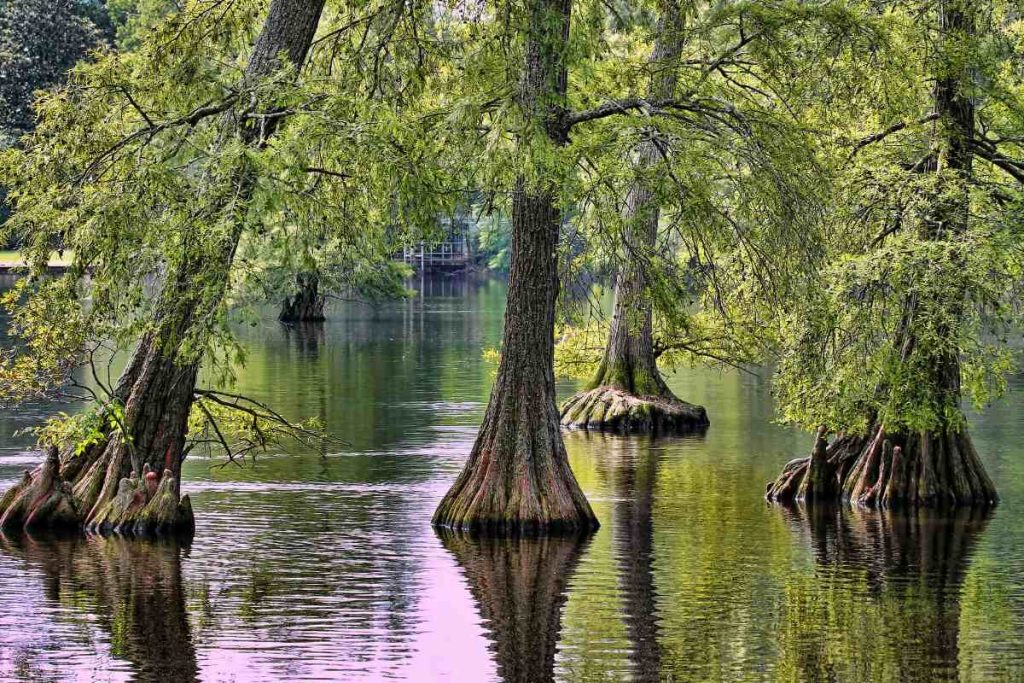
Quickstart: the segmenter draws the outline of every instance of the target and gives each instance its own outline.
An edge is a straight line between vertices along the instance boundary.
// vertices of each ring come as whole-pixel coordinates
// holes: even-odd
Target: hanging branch
[[[199,444],[219,445],[228,457],[227,463],[238,464],[247,456],[260,450],[264,450],[274,442],[287,438],[306,445],[329,442],[336,445],[349,446],[348,442],[329,435],[322,429],[317,429],[289,420],[263,402],[245,395],[209,389],[196,389],[194,393],[197,405],[213,432],[213,438],[191,440],[188,451]],[[206,401],[243,416],[247,422],[243,430],[237,430],[223,424],[223,417],[219,417],[206,405]]]
[[[912,125],[920,125],[937,120],[939,116],[938,112],[932,112],[914,122],[901,121],[880,132],[862,138],[855,143],[849,154],[848,159],[853,159],[863,148],[880,141],[883,140],[893,134],[903,130]]]

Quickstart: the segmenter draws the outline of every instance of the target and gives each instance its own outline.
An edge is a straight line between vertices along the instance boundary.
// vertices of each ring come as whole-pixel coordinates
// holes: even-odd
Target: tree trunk
[[[553,366],[555,312],[558,290],[557,249],[562,213],[551,182],[533,186],[520,176],[513,193],[511,271],[500,364],[484,420],[466,466],[435,512],[433,523],[438,526],[503,534],[564,532],[598,527],[597,521],[569,465],[559,426]],[[564,51],[569,36],[570,0],[531,0],[519,102],[530,123],[544,131],[547,141],[556,148],[568,141],[563,119],[567,78]]]
[[[0,529],[78,527],[101,532],[138,533],[193,531],[194,523],[189,497],[179,499],[181,462],[199,366],[198,360],[183,360],[182,347],[204,332],[197,321],[222,303],[242,228],[240,220],[218,240],[210,238],[209,243],[182,245],[186,251],[175,271],[168,276],[156,305],[154,330],[143,337],[114,389],[113,403],[124,407],[118,430],[108,430],[106,437],[77,455],[71,445],[61,454],[52,446],[45,463],[0,497]],[[256,82],[281,67],[280,56],[283,52],[293,64],[302,65],[316,30],[324,0],[273,0],[247,66],[242,85]],[[226,185],[212,180],[206,190],[209,200],[208,219],[215,222],[249,198],[255,182],[251,170],[242,165]],[[220,121],[222,141],[236,137],[249,146],[262,146],[281,119],[258,128],[229,110]]]
[[[571,397],[561,408],[561,423],[568,427],[626,432],[692,431],[705,429],[709,423],[705,409],[679,400],[663,380],[657,367],[652,328],[652,305],[646,292],[648,263],[656,247],[660,211],[653,190],[642,176],[662,158],[655,140],[646,140],[640,144],[636,164],[639,177],[630,189],[623,214],[625,249],[623,265],[616,280],[615,299],[610,331],[602,362],[596,375],[586,390]],[[684,16],[678,0],[666,0],[662,5],[656,43],[649,61],[653,76],[647,99],[658,100],[671,98],[676,87],[678,62],[683,43]]]
[[[944,422],[931,431],[887,433],[883,424],[873,424],[866,437],[842,436],[826,447],[824,427],[819,432],[813,457],[789,462],[779,477],[767,487],[766,498],[776,501],[837,499],[868,507],[993,505],[999,500],[995,488],[978,457],[966,427],[964,420]],[[937,189],[929,217],[925,220],[921,232],[923,239],[948,239],[964,233],[969,229],[969,200],[967,188],[973,171],[970,144],[975,128],[975,109],[964,88],[971,75],[944,71],[935,79],[934,104],[939,120],[941,150],[930,159],[925,172],[944,172],[956,176],[963,187]],[[912,323],[917,300],[911,295],[905,303],[905,313],[894,342],[905,362],[917,353],[916,363],[931,368],[930,384],[936,388],[938,415],[960,412],[961,384],[959,356],[954,352],[931,353],[917,342]],[[946,40],[974,33],[974,19],[969,0],[949,0],[938,4],[939,33]],[[963,292],[956,292],[947,306],[957,312],[965,305]]]
[[[554,680],[554,663],[561,626],[561,612],[567,597],[567,586],[586,546],[586,539],[571,536],[556,538],[549,537],[501,539],[471,536],[445,530],[439,534],[446,549],[451,552],[465,573],[469,587],[492,639],[499,676],[505,683],[537,683]]]
[[[325,298],[323,294],[319,292],[319,280],[315,273],[301,273],[296,276],[296,289],[294,294],[284,299],[278,319],[282,322],[288,323],[309,322],[323,322],[325,318],[324,314]]]

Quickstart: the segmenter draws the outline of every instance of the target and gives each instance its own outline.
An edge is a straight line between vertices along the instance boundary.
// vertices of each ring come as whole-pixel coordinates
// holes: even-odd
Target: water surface
[[[337,303],[320,331],[282,327],[271,318],[240,331],[249,362],[236,388],[271,403],[291,417],[317,416],[347,444],[267,454],[245,469],[195,457],[185,464],[184,489],[191,495],[199,526],[191,544],[94,538],[0,537],[0,680],[278,681],[282,680],[649,681],[1014,681],[1024,677],[1024,378],[1014,377],[1008,397],[972,421],[977,446],[1004,499],[994,515],[902,515],[772,507],[762,500],[764,485],[786,461],[809,450],[810,436],[774,425],[767,382],[753,375],[696,369],[678,372],[669,382],[681,397],[706,405],[713,425],[702,437],[657,440],[572,433],[565,438],[573,467],[603,525],[590,539],[484,541],[433,532],[429,516],[467,457],[486,402],[494,369],[482,351],[499,343],[504,296],[502,282],[423,281],[421,297],[376,307]],[[13,432],[61,406],[35,405],[0,414],[0,486],[5,487],[39,458]]]

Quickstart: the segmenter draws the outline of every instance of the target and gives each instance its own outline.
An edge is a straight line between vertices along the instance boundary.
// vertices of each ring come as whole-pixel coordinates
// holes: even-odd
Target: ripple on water
[[[768,507],[760,495],[781,464],[810,446],[807,436],[770,424],[771,399],[759,378],[695,370],[676,375],[672,384],[682,397],[707,406],[713,425],[704,436],[657,440],[571,433],[565,439],[573,468],[603,526],[586,542],[482,542],[438,535],[429,525],[431,513],[469,454],[494,373],[480,350],[499,344],[502,297],[491,282],[455,290],[446,282],[443,296],[384,306],[374,311],[341,307],[320,335],[306,337],[271,324],[240,331],[251,362],[237,389],[272,401],[290,417],[316,416],[349,445],[338,453],[296,452],[270,454],[247,468],[213,468],[211,460],[189,459],[184,479],[199,521],[193,542],[0,537],[0,679],[6,680],[421,681],[563,680],[784,681],[829,679],[855,682],[1024,681],[1024,419],[1024,382],[1014,377],[1008,398],[974,420],[975,436],[1004,501],[991,518],[887,515]],[[6,435],[57,408],[40,406],[0,416],[0,486],[7,486],[40,459]]]

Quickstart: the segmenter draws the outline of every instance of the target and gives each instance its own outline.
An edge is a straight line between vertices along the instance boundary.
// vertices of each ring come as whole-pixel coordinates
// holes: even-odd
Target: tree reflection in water
[[[555,655],[561,628],[561,612],[567,597],[567,586],[586,547],[589,536],[514,537],[510,538],[477,537],[445,530],[438,530],[441,541],[462,569],[490,636],[499,675],[504,683],[536,683],[553,680]]]
[[[613,534],[619,581],[624,601],[623,617],[627,628],[633,681],[662,681],[662,654],[658,621],[658,597],[654,574],[654,530],[653,509],[662,449],[657,446],[654,438],[647,436],[622,437],[605,433],[587,433],[587,441],[596,442],[597,468],[613,495]]]
[[[854,680],[926,682],[958,680],[961,588],[977,543],[988,523],[990,512],[986,509],[879,511],[808,505],[782,508],[791,527],[810,541],[816,568],[813,587],[789,588],[780,632],[781,668],[805,680],[849,679]],[[857,656],[851,658],[849,650],[854,643]]]
[[[78,609],[88,609],[98,625],[109,634],[112,655],[131,663],[135,680],[187,682],[197,680],[197,661],[186,610],[181,564],[188,551],[188,545],[174,538],[142,539],[72,535],[64,537],[49,536],[38,538],[25,534],[10,536],[0,534],[0,552],[21,560],[42,573],[46,598],[56,603],[72,604]]]

